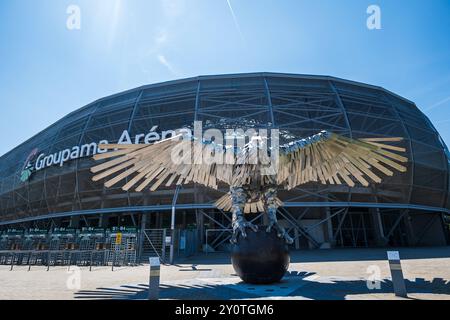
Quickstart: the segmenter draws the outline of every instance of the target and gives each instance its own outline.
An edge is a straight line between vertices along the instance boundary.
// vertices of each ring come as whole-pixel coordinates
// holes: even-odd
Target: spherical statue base
[[[246,230],[247,234],[246,239],[239,235],[237,244],[233,245],[231,253],[231,262],[236,273],[244,282],[252,284],[269,284],[279,282],[283,277],[288,269],[290,261],[289,251],[284,239],[277,237],[277,232],[273,230],[268,234],[263,227],[257,233],[249,229]]]

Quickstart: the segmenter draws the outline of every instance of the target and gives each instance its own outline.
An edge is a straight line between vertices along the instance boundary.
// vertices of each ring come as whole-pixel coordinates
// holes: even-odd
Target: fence
[[[81,230],[61,229],[55,229],[50,233],[43,231],[7,231],[0,236],[0,264],[11,265],[11,269],[17,265],[26,265],[30,268],[35,265],[45,265],[48,269],[52,266],[61,265],[96,266],[116,266],[135,265],[137,262],[137,233],[135,229],[131,228],[114,228],[110,230],[87,228]]]
[[[173,257],[188,257],[194,255],[199,250],[199,241],[197,235],[197,230],[174,230],[173,234],[171,229],[145,229],[142,233],[132,228],[115,228],[111,230],[95,229],[89,228],[84,230],[61,229],[55,229],[51,232],[40,230],[39,232],[9,231],[0,235],[0,264],[10,265],[12,270],[17,265],[28,266],[30,270],[32,266],[43,265],[48,269],[53,266],[62,265],[95,266],[130,266],[140,263],[147,263],[150,257],[159,257],[162,263],[170,263],[170,249],[173,242]]]

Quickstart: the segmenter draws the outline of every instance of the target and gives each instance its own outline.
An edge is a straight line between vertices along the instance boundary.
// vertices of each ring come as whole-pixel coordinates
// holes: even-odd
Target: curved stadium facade
[[[176,227],[182,229],[195,225],[203,242],[206,229],[218,229],[229,226],[229,216],[214,209],[212,203],[223,193],[195,185],[184,186],[180,189],[168,188],[154,192],[135,193],[103,188],[103,181],[92,182],[90,168],[93,164],[92,155],[102,151],[100,143],[124,141],[141,143],[154,141],[170,135],[172,131],[198,120],[204,123],[237,118],[269,124],[300,137],[305,137],[326,130],[352,137],[404,137],[403,146],[407,148],[408,172],[388,177],[379,185],[348,187],[333,185],[324,186],[312,183],[279,195],[286,204],[281,210],[280,217],[297,237],[296,247],[327,244],[334,246],[351,246],[445,244],[448,237],[448,228],[445,222],[446,215],[450,213],[449,153],[438,133],[426,116],[411,102],[382,88],[331,77],[265,73],[205,76],[145,86],[98,100],[70,114],[0,158],[0,225],[1,229],[14,228],[69,226],[79,228],[86,226],[140,226],[144,228],[169,228],[172,209],[176,212]]]

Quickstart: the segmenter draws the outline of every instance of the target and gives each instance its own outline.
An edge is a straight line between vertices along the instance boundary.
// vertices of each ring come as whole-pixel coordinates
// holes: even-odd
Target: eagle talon
[[[292,244],[294,242],[293,238],[289,236],[289,234],[285,231],[283,235],[282,233],[282,236],[287,244]]]
[[[240,219],[234,223],[233,230],[233,234],[231,239],[230,242],[234,244],[237,243],[238,238],[239,234],[244,238],[247,238],[247,233],[245,229],[248,228],[252,229],[255,233],[256,232],[258,231],[258,227],[252,223],[244,220],[245,219]]]
[[[273,227],[275,223],[274,221],[270,221],[270,222],[266,229],[266,232],[269,233],[271,232]]]
[[[277,232],[277,237],[279,238],[283,238],[287,244],[292,244],[294,241],[285,230],[281,225],[280,226],[277,220],[276,222],[276,218],[274,219],[272,218],[269,223],[269,224],[266,229],[266,232],[270,233],[271,232],[273,228],[275,228]]]

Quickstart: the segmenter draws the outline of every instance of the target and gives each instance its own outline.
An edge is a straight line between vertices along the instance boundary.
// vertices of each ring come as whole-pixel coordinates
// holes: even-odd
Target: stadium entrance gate
[[[144,229],[142,237],[142,244],[140,250],[140,263],[148,263],[148,259],[151,257],[159,257],[162,263],[169,263],[170,257],[170,251],[171,241],[173,241],[174,247],[174,254],[178,257],[189,257],[197,252],[198,243],[196,234],[196,230],[183,230],[175,229],[172,233],[172,229]]]

